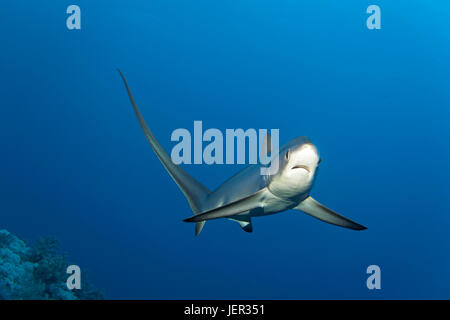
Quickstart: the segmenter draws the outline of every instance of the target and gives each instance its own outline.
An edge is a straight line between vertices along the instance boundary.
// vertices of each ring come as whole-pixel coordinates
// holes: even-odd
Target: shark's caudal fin
[[[320,203],[312,198],[313,197],[308,197],[293,209],[297,209],[318,219],[325,222],[335,225],[355,230],[363,230],[367,229],[367,228],[347,218],[340,215],[328,208],[324,206]]]
[[[123,81],[133,108],[135,112],[140,125],[147,139],[160,161],[181,190],[186,198],[194,214],[200,213],[203,201],[210,192],[206,187],[196,180],[180,167],[173,163],[168,153],[163,148],[154,136],[145,121],[134,99],[127,82],[122,72],[118,69]],[[200,233],[204,225],[205,221],[201,221],[196,224],[196,236]]]

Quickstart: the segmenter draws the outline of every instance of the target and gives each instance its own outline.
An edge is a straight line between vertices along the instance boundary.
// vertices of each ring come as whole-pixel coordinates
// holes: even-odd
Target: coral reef
[[[72,300],[103,299],[102,293],[92,288],[89,283],[83,281],[80,290],[69,290],[66,285],[68,275],[66,271],[68,264],[64,255],[58,253],[58,243],[55,239],[49,238],[41,238],[33,245],[29,247],[25,242],[5,230],[0,230],[0,299],[55,299]]]

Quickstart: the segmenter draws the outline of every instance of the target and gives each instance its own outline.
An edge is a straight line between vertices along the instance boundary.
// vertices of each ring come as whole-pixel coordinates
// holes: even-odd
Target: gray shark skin
[[[317,149],[308,138],[304,137],[295,138],[281,148],[278,154],[271,160],[279,162],[279,170],[275,174],[261,175],[261,165],[250,165],[230,178],[213,191],[209,190],[180,167],[172,162],[168,153],[164,150],[148,127],[134,99],[124,75],[118,70],[126,88],[131,103],[141,127],[152,148],[163,165],[185,196],[194,214],[183,221],[196,223],[196,236],[200,233],[206,221],[214,219],[225,218],[238,222],[244,231],[252,232],[251,218],[278,213],[291,209],[299,210],[320,220],[334,225],[354,230],[365,230],[365,227],[340,215],[316,201],[309,194],[313,185],[320,159]]]

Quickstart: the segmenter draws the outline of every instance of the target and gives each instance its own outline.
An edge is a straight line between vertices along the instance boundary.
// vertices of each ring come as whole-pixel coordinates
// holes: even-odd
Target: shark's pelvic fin
[[[238,222],[242,229],[247,232],[250,233],[253,231],[251,219],[251,217],[247,215],[238,215],[230,218],[228,219]]]
[[[252,225],[251,221],[246,222],[244,221],[238,221],[243,230],[249,233],[252,233],[253,231]]]
[[[324,206],[309,196],[293,209],[297,209],[322,221],[335,225],[355,230],[363,230],[367,229],[367,228],[340,215],[328,208]]]
[[[220,218],[234,216],[261,207],[261,199],[263,195],[266,191],[266,187],[253,194],[249,196],[239,200],[232,202],[220,207],[207,211],[191,217],[184,220],[186,222],[197,222]]]
[[[173,179],[181,190],[186,198],[194,214],[198,214],[201,210],[202,203],[210,192],[206,187],[196,180],[180,167],[173,163],[169,155],[163,148],[157,140],[147,125],[138,107],[130,90],[127,82],[124,76],[120,70],[118,70],[122,78],[132,105],[140,125],[146,137],[152,148],[163,165]],[[200,233],[205,222],[199,222],[196,226],[196,236]]]

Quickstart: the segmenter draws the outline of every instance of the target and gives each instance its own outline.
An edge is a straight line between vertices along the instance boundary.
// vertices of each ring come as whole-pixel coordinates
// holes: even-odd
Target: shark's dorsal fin
[[[293,209],[297,209],[322,221],[335,225],[355,230],[363,230],[367,229],[367,228],[347,218],[340,215],[328,208],[318,202],[309,196]]]
[[[262,159],[269,155],[272,151],[272,142],[271,137],[269,133],[265,133],[267,134],[265,135],[261,146],[260,155],[260,159]]]
[[[120,70],[118,70],[124,82],[130,100],[140,125],[146,137],[152,148],[163,165],[185,196],[194,214],[200,213],[203,201],[210,192],[206,187],[196,180],[180,167],[172,162],[170,157],[157,140],[147,125],[138,107],[130,90],[127,82],[124,76]],[[196,226],[196,234],[200,233],[204,223],[201,223]]]

